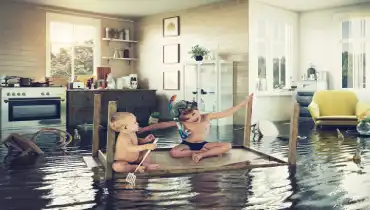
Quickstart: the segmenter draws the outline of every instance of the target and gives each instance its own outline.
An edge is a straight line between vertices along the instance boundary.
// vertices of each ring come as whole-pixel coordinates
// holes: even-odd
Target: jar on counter
[[[130,40],[130,33],[128,29],[123,30],[125,31],[125,40]]]
[[[107,27],[106,29],[105,27],[105,38],[111,38],[110,35],[111,35],[111,31],[112,29]]]
[[[124,40],[125,38],[125,32],[126,31],[123,30],[119,31],[119,38],[120,40]]]

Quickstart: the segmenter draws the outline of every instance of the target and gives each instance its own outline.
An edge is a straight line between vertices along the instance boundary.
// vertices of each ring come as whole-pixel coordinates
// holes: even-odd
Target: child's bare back
[[[112,167],[114,171],[119,172],[131,172],[135,170],[138,166],[138,164],[142,161],[144,154],[147,150],[153,150],[156,148],[156,144],[144,144],[154,140],[156,138],[152,135],[148,135],[145,139],[141,139],[137,138],[136,133],[138,129],[138,125],[136,121],[136,118],[133,114],[125,112],[120,112],[113,115],[111,120],[110,125],[114,131],[120,132],[116,144],[114,162]],[[156,170],[159,166],[155,164],[150,164],[149,156],[144,161],[142,165],[138,170],[142,172],[145,170]]]

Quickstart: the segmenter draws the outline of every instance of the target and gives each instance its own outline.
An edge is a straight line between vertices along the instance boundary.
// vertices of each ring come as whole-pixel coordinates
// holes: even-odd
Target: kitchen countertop
[[[276,91],[265,91],[255,92],[254,95],[256,97],[275,97],[288,96],[292,96],[294,93],[294,91],[288,90],[284,90],[280,91],[278,90]]]

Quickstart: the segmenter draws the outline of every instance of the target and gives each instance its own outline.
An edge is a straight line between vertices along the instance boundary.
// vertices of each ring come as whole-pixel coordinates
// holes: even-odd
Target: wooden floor
[[[196,173],[240,169],[245,169],[277,166],[286,165],[286,162],[262,153],[260,153],[251,149],[241,147],[239,148],[234,148],[228,153],[218,157],[211,157],[202,159],[199,163],[194,163],[189,156],[189,158],[172,158],[169,154],[169,149],[163,148],[151,152],[151,162],[161,165],[159,170],[147,172],[143,174],[137,174],[137,177],[151,175],[149,176],[179,174]],[[96,167],[97,165],[96,161],[89,157],[84,157],[85,163],[90,167]],[[126,173],[121,174],[115,173],[115,177],[126,177]]]

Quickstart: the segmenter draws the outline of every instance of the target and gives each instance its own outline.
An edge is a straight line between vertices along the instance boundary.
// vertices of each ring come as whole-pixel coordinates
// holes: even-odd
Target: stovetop
[[[66,94],[66,88],[64,87],[2,87],[1,90],[1,98],[19,98],[38,97],[42,98],[45,97],[57,97],[62,96]]]

